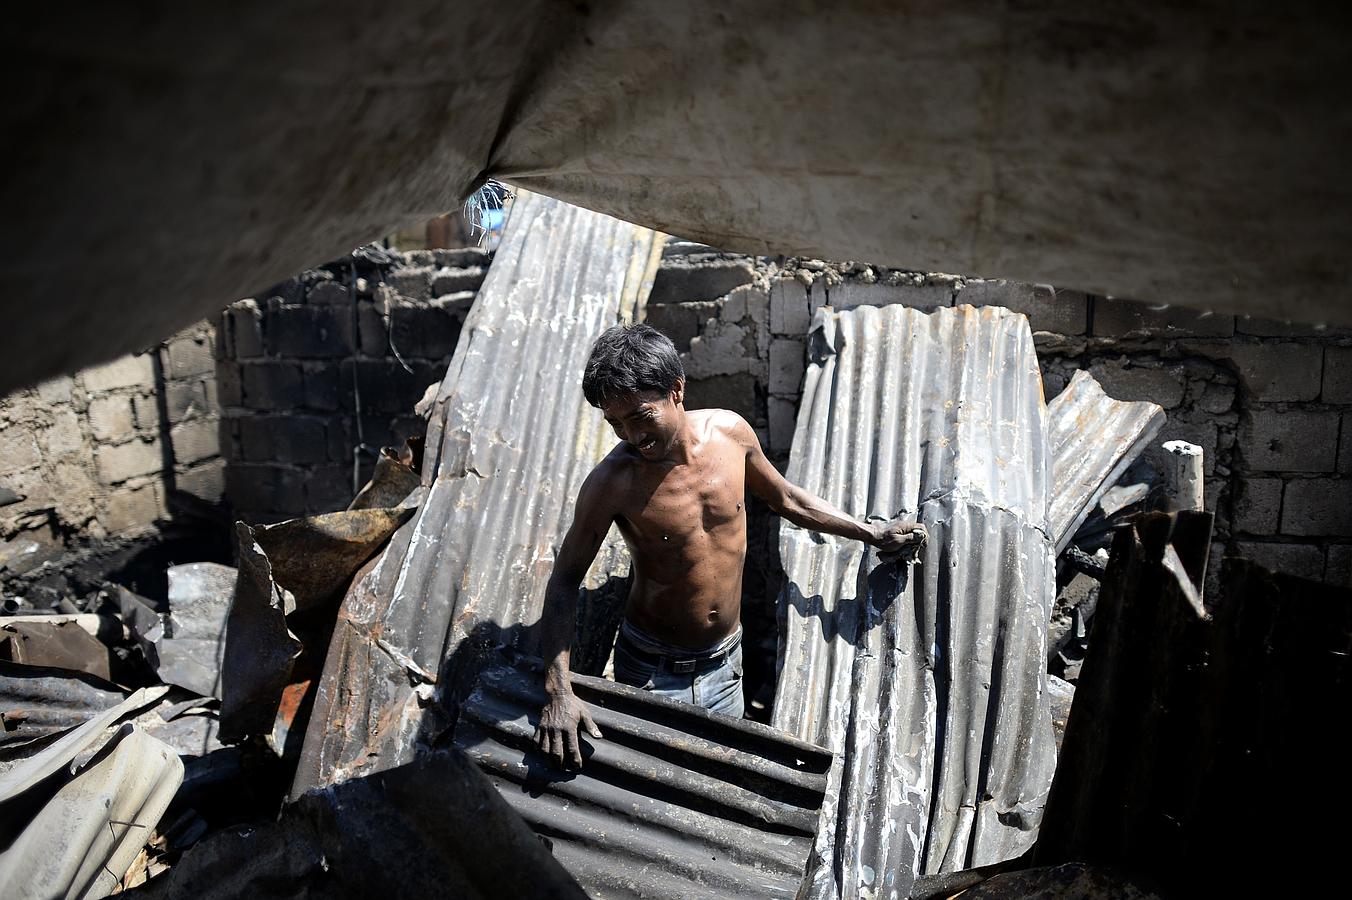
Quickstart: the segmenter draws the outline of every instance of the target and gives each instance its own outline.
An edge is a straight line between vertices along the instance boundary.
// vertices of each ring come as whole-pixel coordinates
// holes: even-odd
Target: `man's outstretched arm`
[[[924,526],[914,522],[902,520],[874,523],[862,522],[823,499],[786,480],[766,457],[754,432],[746,422],[738,417],[736,431],[738,439],[747,449],[747,487],[776,513],[794,525],[810,530],[861,541],[877,548],[884,554],[916,553],[924,545],[927,535]]]
[[[541,652],[546,665],[544,686],[550,700],[542,710],[535,736],[537,745],[561,767],[580,768],[583,763],[578,728],[584,726],[594,739],[602,737],[583,702],[572,692],[569,677],[570,655],[575,632],[577,594],[588,570],[614,518],[604,507],[599,469],[593,471],[580,489],[573,520],[560,548],[547,586],[541,620],[542,637]]]

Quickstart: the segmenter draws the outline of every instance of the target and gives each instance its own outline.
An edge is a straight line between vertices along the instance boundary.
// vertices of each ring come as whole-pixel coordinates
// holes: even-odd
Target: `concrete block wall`
[[[672,242],[655,284],[647,320],[673,337],[687,366],[690,406],[720,406],[737,410],[755,425],[773,459],[786,463],[801,391],[807,330],[816,308],[902,303],[926,310],[965,303],[1002,305],[1028,315],[1038,348],[1048,400],[1060,391],[1076,369],[1088,369],[1113,397],[1151,400],[1164,406],[1169,420],[1155,444],[1178,437],[1200,445],[1206,452],[1207,505],[1217,515],[1215,565],[1226,553],[1246,556],[1282,571],[1344,583],[1352,579],[1352,331],[1204,313],[1084,294],[1043,285],[899,271],[855,262],[759,258],[722,253],[697,245]],[[1155,465],[1158,449],[1145,455],[1145,463]]]
[[[365,482],[380,446],[401,446],[406,437],[424,434],[426,424],[412,410],[429,385],[443,378],[467,313],[492,257],[488,251],[471,248],[353,256],[312,270],[226,309],[218,321],[217,374],[222,412],[221,442],[225,459],[226,497],[236,516],[252,524],[343,509],[354,495],[354,456],[357,482]]]
[[[0,579],[22,576],[77,545],[139,538],[185,509],[217,505],[223,494],[223,463],[219,452],[213,328],[200,322],[151,349],[23,390],[0,400]]]

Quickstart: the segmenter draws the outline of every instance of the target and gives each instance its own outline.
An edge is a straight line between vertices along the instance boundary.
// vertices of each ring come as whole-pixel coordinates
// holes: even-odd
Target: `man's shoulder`
[[[579,501],[592,506],[606,506],[629,485],[634,464],[634,454],[621,442],[596,464],[586,478],[579,493]]]
[[[748,422],[735,411],[723,409],[709,409],[697,411],[706,415],[704,420],[707,433],[716,438],[743,445],[756,440],[754,431]]]
[[[741,415],[734,411],[725,409],[710,408],[690,411],[686,414],[695,417],[713,429],[723,432],[740,434],[741,432],[750,430],[750,425]]]

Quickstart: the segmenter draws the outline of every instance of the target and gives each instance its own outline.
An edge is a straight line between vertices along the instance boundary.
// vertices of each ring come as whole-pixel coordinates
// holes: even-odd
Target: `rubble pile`
[[[351,577],[417,508],[421,441],[411,441],[402,450],[384,449],[375,476],[346,510],[259,527],[237,524],[239,567],[207,562],[176,565],[167,568],[167,601],[159,603],[112,582],[88,597],[0,618],[0,799],[6,825],[0,857],[0,887],[6,895],[99,897],[135,887],[164,872],[206,836],[275,821],[290,781],[340,599]]]

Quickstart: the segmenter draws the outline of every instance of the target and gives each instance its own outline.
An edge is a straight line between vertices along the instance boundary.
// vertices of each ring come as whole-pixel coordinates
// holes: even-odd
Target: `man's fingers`
[[[563,734],[566,753],[566,759],[573,764],[574,769],[580,769],[583,763],[576,729],[566,729]]]
[[[602,737],[599,727],[595,724],[590,715],[584,712],[582,717],[582,721],[587,731],[591,737],[599,739]]]
[[[547,739],[546,753],[557,765],[561,765],[562,757],[562,752],[561,739],[556,729],[550,728],[547,733],[546,741]]]

